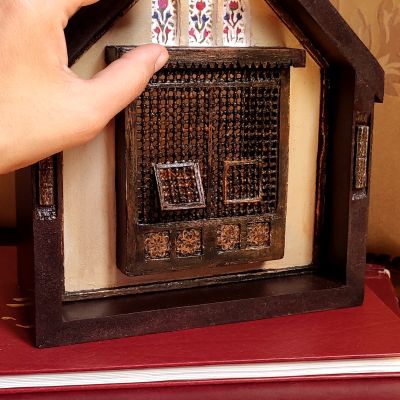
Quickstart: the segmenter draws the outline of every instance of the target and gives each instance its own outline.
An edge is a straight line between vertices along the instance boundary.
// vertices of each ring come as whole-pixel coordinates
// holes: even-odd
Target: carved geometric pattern
[[[168,231],[160,232],[150,233],[146,234],[144,240],[145,258],[154,260],[159,259],[165,259],[170,257],[170,247],[171,249],[170,240],[170,235]]]
[[[205,207],[205,201],[199,167],[198,163],[175,163],[173,164],[158,164],[154,166],[155,170],[156,178],[160,200],[161,210],[181,210]]]
[[[370,130],[369,126],[363,125],[357,126],[356,145],[355,173],[355,184],[354,182],[355,189],[364,189],[367,187],[368,175],[368,156],[369,142]]]
[[[55,205],[55,196],[54,192],[55,188],[54,171],[54,162],[52,157],[49,157],[39,162],[39,206],[50,207]]]
[[[248,225],[247,234],[247,244],[248,248],[264,248],[270,246],[270,234],[271,232],[270,223],[255,223]]]
[[[179,257],[185,257],[199,255],[201,254],[202,246],[202,234],[201,230],[197,229],[186,229],[178,232],[176,243],[176,252]]]
[[[251,68],[239,65],[226,66],[212,65],[197,65],[192,67],[169,66],[153,77],[149,85],[135,103],[137,169],[136,174],[137,184],[138,224],[152,224],[216,218],[248,216],[272,213],[276,211],[278,196],[280,93],[281,68]],[[154,193],[162,194],[164,190],[155,178],[154,165],[160,170],[164,166],[189,162],[198,166],[201,182],[195,185],[193,179],[190,185],[193,190],[191,196],[195,196],[202,188],[206,202],[206,208],[179,207],[167,212],[165,205]],[[257,160],[259,167],[252,162],[242,168],[253,170],[249,184],[243,178],[239,200],[249,196],[254,201],[225,202],[223,179],[225,165],[228,160],[235,163],[244,160]],[[229,184],[229,198],[235,200],[235,185]],[[260,183],[260,192],[255,196],[256,178]],[[169,180],[165,188],[174,186]]]
[[[213,197],[211,206],[216,207],[212,217],[235,216],[248,216],[275,212],[277,205],[279,152],[280,73],[270,68],[269,70],[247,71],[227,71],[227,77],[231,76],[238,80],[238,84],[228,88],[223,87],[215,89],[215,109],[219,110],[218,133],[218,144],[214,149],[214,158],[220,178],[215,173],[212,189],[218,195]],[[227,171],[226,167],[229,162],[239,162],[243,160],[256,160],[261,164],[258,174],[261,193],[254,194],[254,188],[249,194],[254,195],[253,201],[228,202],[235,199],[235,189],[239,196],[238,200],[243,200],[249,189],[243,187],[244,179],[240,182],[227,181],[225,185],[221,183],[221,178]],[[245,82],[254,78],[254,84],[247,86]],[[258,169],[255,165],[250,164],[246,167]],[[263,81],[263,86],[256,84]],[[242,187],[235,187],[239,183]],[[253,178],[251,183],[255,183]]]
[[[189,18],[188,37],[190,46],[211,46],[213,43],[213,22],[214,4],[214,0],[189,0]]]
[[[46,221],[52,221],[57,218],[56,205],[56,182],[55,161],[53,157],[49,157],[40,161],[39,161],[37,169],[37,200],[36,215],[39,220]]]
[[[240,225],[229,224],[227,225],[223,225],[218,228],[217,237],[217,243],[219,250],[224,251],[230,251],[239,249],[240,245]]]
[[[152,42],[167,45],[177,45],[177,29],[178,17],[177,0],[152,0],[152,23],[151,27],[152,33]]]
[[[257,161],[226,161],[224,164],[224,201],[226,204],[233,203],[244,203],[259,202],[262,200],[261,173],[261,164]]]
[[[223,44],[226,46],[246,46],[246,29],[248,25],[247,20],[247,15],[245,4],[245,0],[224,0],[223,21]]]

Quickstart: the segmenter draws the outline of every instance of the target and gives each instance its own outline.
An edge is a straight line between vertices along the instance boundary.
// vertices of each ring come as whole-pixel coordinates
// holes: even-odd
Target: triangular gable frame
[[[38,165],[17,173],[17,196],[19,224],[26,227],[20,247],[20,281],[25,288],[35,286],[35,330],[37,347],[46,347],[95,340],[263,318],[271,316],[358,305],[362,303],[363,298],[371,147],[374,103],[383,101],[384,87],[384,72],[375,59],[328,0],[265,0],[273,9],[320,65],[322,85],[320,137],[320,147],[317,166],[320,178],[317,184],[317,213],[320,213],[315,231],[315,273],[240,284],[240,294],[225,286],[176,291],[170,293],[146,295],[146,301],[160,306],[141,310],[136,296],[127,296],[123,298],[93,300],[89,302],[63,303],[63,239],[62,154],[55,156],[53,162],[44,166],[54,166],[55,174],[54,188],[56,203],[49,218],[38,218],[35,204],[40,188],[38,180]],[[96,4],[82,9],[71,19],[66,29],[70,66],[111,27],[112,23],[139,0],[103,0]],[[358,165],[368,166],[364,176],[359,174]],[[359,143],[367,132],[370,136],[370,143]]]

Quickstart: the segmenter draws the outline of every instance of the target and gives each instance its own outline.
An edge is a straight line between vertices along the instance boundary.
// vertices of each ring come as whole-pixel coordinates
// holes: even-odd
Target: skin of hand
[[[0,0],[0,175],[25,166],[65,149],[85,143],[94,138],[118,112],[124,108],[142,92],[151,76],[168,61],[168,53],[164,47],[157,45],[144,45],[128,53],[89,80],[82,80],[69,69],[64,29],[69,19],[80,7],[95,3],[95,0]]]

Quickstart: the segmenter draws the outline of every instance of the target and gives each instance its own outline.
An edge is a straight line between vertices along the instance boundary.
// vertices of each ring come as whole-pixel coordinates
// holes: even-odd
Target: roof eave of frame
[[[337,65],[347,65],[353,68],[357,76],[369,89],[377,102],[382,102],[384,95],[384,71],[371,53],[336,10],[329,0],[266,0],[284,22],[292,28],[295,23],[298,30],[293,32],[307,49],[307,42],[311,43],[327,61],[330,66]],[[70,21],[66,29],[66,34],[69,56],[70,66],[109,29],[118,17],[122,16],[129,8],[139,1],[137,0],[102,0],[94,5],[82,8]]]
[[[301,34],[294,33],[306,48],[309,41],[318,50],[331,66],[340,66],[347,65],[352,67],[361,81],[368,87],[377,102],[382,102],[384,95],[384,83],[385,75],[384,71],[374,56],[350,27],[329,0],[266,0],[286,25],[290,25],[294,23]]]
[[[81,8],[70,20],[65,30],[69,60],[69,65],[73,65],[81,55],[93,45],[104,34],[108,31],[116,20],[123,15],[134,5],[139,1],[137,0],[101,0],[93,5]]]

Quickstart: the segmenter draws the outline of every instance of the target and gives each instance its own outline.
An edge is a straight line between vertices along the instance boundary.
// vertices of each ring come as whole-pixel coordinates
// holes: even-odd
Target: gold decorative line
[[[19,304],[6,304],[7,307],[14,308],[19,308],[26,307],[31,305],[31,303],[23,303]]]
[[[33,327],[33,325],[26,325],[16,324],[17,327],[24,329],[32,329]]]
[[[27,297],[23,297],[25,298],[14,298],[11,300],[18,302],[25,302],[29,301],[29,298]]]
[[[16,318],[12,317],[1,317],[1,320],[6,321],[10,320],[15,321],[16,321]]]

